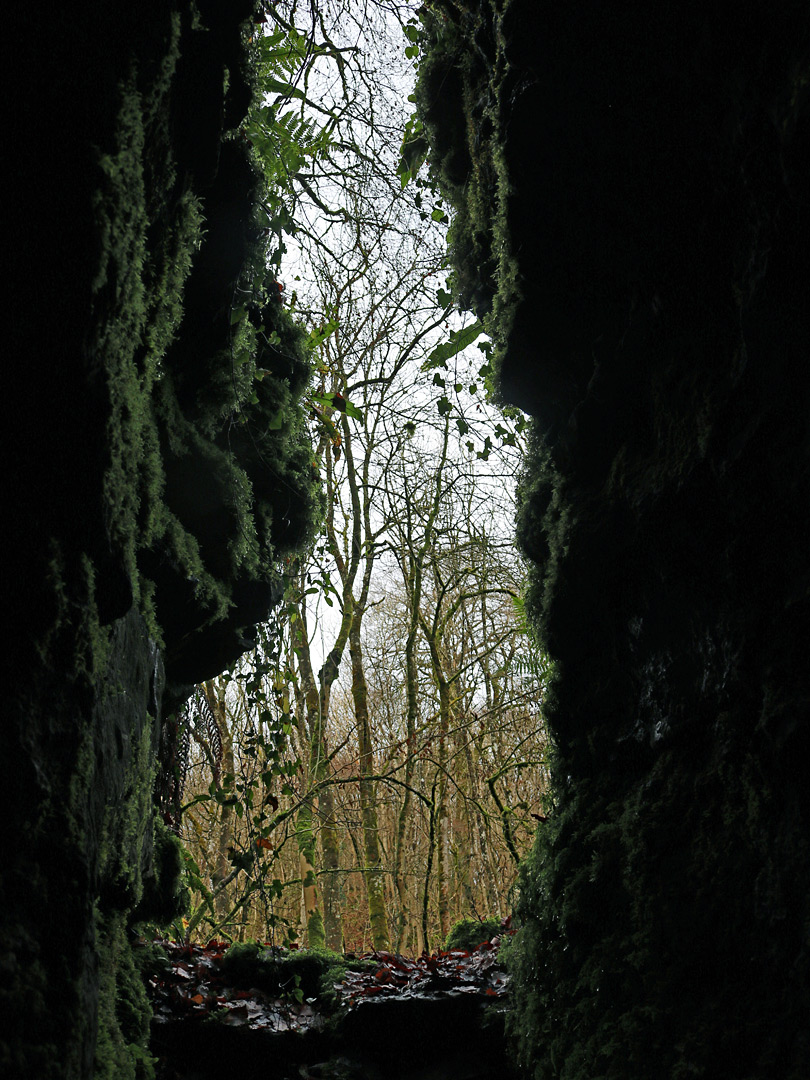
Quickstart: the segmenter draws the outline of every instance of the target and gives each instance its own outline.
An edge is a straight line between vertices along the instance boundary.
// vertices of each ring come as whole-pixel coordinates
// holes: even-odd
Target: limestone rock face
[[[20,10],[3,21],[14,167],[9,169],[6,248],[12,263],[6,342],[6,540],[5,839],[0,877],[3,1031],[0,1040],[0,1073],[17,1077],[149,1077],[148,1008],[130,954],[129,927],[140,916],[171,918],[179,901],[172,842],[155,813],[154,782],[162,714],[183,698],[187,685],[219,673],[251,645],[254,630],[280,596],[279,564],[304,542],[316,526],[319,503],[300,401],[310,370],[301,336],[273,290],[263,289],[263,240],[254,218],[259,179],[238,130],[252,97],[247,50],[253,2],[149,2],[141,4],[99,3]]]
[[[534,566],[529,591],[535,627],[559,670],[547,713],[556,746],[556,806],[523,873],[513,1027],[522,1061],[535,1077],[802,1077],[810,1072],[808,973],[810,791],[804,773],[810,747],[810,564],[810,305],[810,18],[803,4],[750,4],[733,20],[709,5],[550,5],[446,0],[426,18],[427,57],[418,94],[437,172],[459,210],[451,241],[461,295],[486,317],[500,348],[499,383],[502,395],[535,415],[534,444],[523,482],[519,537]]]

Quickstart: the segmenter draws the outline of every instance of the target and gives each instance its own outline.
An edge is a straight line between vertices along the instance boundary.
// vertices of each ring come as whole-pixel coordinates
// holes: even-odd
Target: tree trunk
[[[469,769],[470,763],[466,745],[460,748],[460,755],[464,761],[464,767],[456,782],[458,790],[456,795],[461,795],[462,807],[463,831],[459,823],[454,828],[454,862],[462,900],[462,918],[481,912],[478,901],[480,892],[480,862],[476,848],[474,821],[475,809],[472,793],[472,784]]]
[[[480,787],[478,781],[478,767],[474,757],[470,739],[465,737],[464,748],[470,787],[471,799],[468,803],[469,843],[471,854],[471,864],[478,870],[479,894],[483,902],[481,914],[486,918],[502,916],[500,893],[493,869],[486,821],[481,809]]]
[[[307,943],[310,948],[323,948],[326,943],[324,919],[321,909],[317,873],[317,839],[314,825],[316,814],[316,796],[313,792],[323,756],[321,741],[320,701],[311,668],[304,610],[302,604],[297,618],[292,623],[293,648],[298,661],[304,699],[302,711],[306,714],[306,737],[310,743],[306,772],[302,779],[302,803],[297,813],[295,830],[301,871],[302,911]]]
[[[406,750],[403,797],[398,816],[394,860],[394,878],[399,904],[397,927],[397,951],[402,952],[411,931],[416,925],[416,917],[411,907],[405,872],[405,856],[412,798],[411,791],[414,775],[415,736],[416,731],[418,679],[416,660],[416,617],[414,613],[406,644]],[[414,940],[409,943],[416,952],[417,944]]]
[[[231,911],[230,887],[220,887],[231,872],[229,853],[233,840],[233,807],[226,803],[219,806],[219,812],[216,862],[212,878],[212,891],[215,897],[215,912],[217,920],[224,921]],[[234,767],[233,742],[228,722],[225,699],[219,693],[213,681],[209,680],[205,683],[203,688],[206,700],[217,727],[221,744],[221,759],[218,767],[224,775],[234,777]]]
[[[326,948],[336,952],[343,952],[343,932],[342,917],[343,895],[340,859],[340,835],[335,810],[334,787],[326,785],[319,795],[320,836],[321,842],[323,875],[322,880],[324,933]],[[323,767],[322,779],[328,775],[328,758]],[[326,757],[325,739],[322,744],[322,754]]]
[[[434,782],[431,794],[429,817],[429,824],[428,845],[422,901],[422,936],[423,948],[426,952],[430,947],[429,914],[430,882],[435,846],[436,804],[436,783]]]
[[[303,920],[306,931],[306,943],[309,948],[323,948],[325,944],[324,920],[320,910],[315,864],[316,860],[316,840],[313,824],[313,810],[310,802],[304,802],[298,812],[296,823],[296,837],[299,853],[299,860],[301,871]]]
[[[372,941],[375,949],[388,951],[390,947],[383,872],[381,862],[377,814],[373,776],[373,750],[360,633],[361,623],[360,612],[356,610],[350,636],[350,651],[352,666],[352,691],[358,734],[360,775],[359,787],[364,844],[364,877],[366,882]]]
[[[438,746],[437,821],[437,872],[439,924],[442,941],[446,940],[450,927],[450,906],[449,871],[451,862],[450,855],[450,824],[447,791],[448,749],[447,744],[450,725],[450,686],[441,673],[437,671],[440,699],[440,720]]]
[[[406,748],[403,801],[400,809],[395,846],[394,877],[399,903],[397,949],[402,950],[404,940],[411,940],[415,953],[428,949],[427,917],[430,869],[433,855],[432,841],[434,821],[431,802],[431,839],[423,898],[421,929],[419,924],[416,899],[411,907],[410,892],[407,886],[405,848],[412,801],[412,789],[414,781],[418,706],[418,675],[416,646],[422,596],[422,578],[425,559],[434,541],[433,530],[441,503],[443,490],[443,476],[449,441],[449,418],[446,418],[440,459],[435,477],[435,486],[421,541],[417,545],[415,535],[415,509],[409,484],[405,481],[402,487],[404,518],[401,535],[402,567],[409,607],[409,622],[406,643]]]

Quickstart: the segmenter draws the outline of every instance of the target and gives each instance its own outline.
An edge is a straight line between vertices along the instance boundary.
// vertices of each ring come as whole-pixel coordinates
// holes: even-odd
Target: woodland
[[[446,253],[447,212],[434,182],[420,173],[409,144],[419,139],[413,93],[418,18],[411,12],[359,7],[339,13],[295,11],[303,30],[271,10],[254,26],[258,91],[241,130],[262,170],[262,200],[256,215],[266,237],[266,261],[283,309],[307,331],[306,348],[315,373],[303,397],[320,481],[321,524],[313,546],[283,562],[283,595],[253,648],[226,673],[202,683],[167,723],[162,753],[161,810],[181,839],[192,896],[190,910],[173,929],[182,939],[245,938],[363,953],[372,948],[416,955],[442,944],[457,921],[507,917],[520,854],[527,852],[547,787],[547,750],[540,709],[550,665],[530,638],[521,599],[526,567],[514,547],[515,483],[527,421],[522,413],[492,404],[491,348],[480,322],[456,313]],[[258,337],[268,333],[247,289],[231,304],[230,321],[255,323]]]
[[[810,533],[810,19],[804,3],[742,3],[731,21],[718,5],[548,5],[529,0],[150,0],[138,5],[96,1],[6,16],[11,127],[7,453],[6,841],[0,867],[0,1073],[28,1080],[189,1080],[216,1075],[384,1080],[660,1080],[804,1080],[810,1073],[810,799],[805,778],[809,743]]]

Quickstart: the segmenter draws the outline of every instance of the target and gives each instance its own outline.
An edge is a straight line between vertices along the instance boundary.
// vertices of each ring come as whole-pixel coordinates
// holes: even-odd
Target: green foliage
[[[450,360],[478,339],[484,331],[484,327],[478,320],[458,330],[451,330],[448,341],[439,343],[431,352],[422,366],[422,371],[429,371],[438,368],[446,369]]]
[[[191,851],[184,849],[185,871],[188,886],[197,897],[196,906],[184,927],[178,926],[176,935],[190,941],[204,929],[204,936],[230,938],[244,904],[260,906],[267,933],[294,942],[296,933],[276,910],[285,888],[278,866],[277,833],[294,811],[280,806],[280,799],[293,795],[292,781],[301,768],[291,740],[294,717],[285,709],[283,694],[273,693],[280,680],[278,651],[282,633],[276,627],[287,614],[283,606],[276,612],[273,622],[259,629],[261,643],[233,675],[246,719],[237,741],[235,771],[213,776],[207,788],[189,801],[182,810],[190,813],[207,805],[209,816],[220,807],[234,814],[239,824],[230,835],[228,858],[231,869],[227,877],[237,883],[229,888],[229,910],[224,916],[218,908],[217,889],[212,891]],[[202,690],[197,689],[198,708],[206,708]],[[199,714],[189,730],[198,739]],[[194,711],[194,704],[187,710],[185,725]]]
[[[429,144],[424,134],[424,127],[420,118],[415,112],[406,122],[401,150],[400,162],[398,172],[403,190],[410,181],[416,177],[426,160],[429,150]]]
[[[309,99],[306,88],[309,70],[316,58],[331,52],[326,44],[319,45],[293,25],[277,21],[270,32],[258,38],[256,42],[258,99],[250,109],[243,129],[253,148],[266,182],[256,223],[269,231],[273,241],[268,254],[269,264],[279,270],[286,247],[283,236],[296,233],[296,195],[307,183],[301,173],[329,155],[336,117],[330,116],[319,126],[310,114],[322,111],[319,105]]]

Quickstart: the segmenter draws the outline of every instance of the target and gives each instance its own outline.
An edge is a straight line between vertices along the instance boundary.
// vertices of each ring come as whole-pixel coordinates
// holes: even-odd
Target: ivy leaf
[[[315,393],[310,396],[311,403],[322,408],[334,409],[341,412],[344,412],[347,416],[357,420],[363,420],[363,414],[361,410],[342,395],[338,393],[334,394],[323,394]]]
[[[492,446],[491,438],[487,436],[484,442],[484,446],[483,450],[477,452],[477,458],[484,461],[488,460]]]
[[[415,112],[409,119],[406,124],[400,151],[400,158],[397,168],[397,172],[400,177],[401,189],[405,188],[410,180],[416,177],[426,158],[429,150],[429,145],[424,133],[423,124]]]
[[[329,319],[318,328],[310,331],[307,340],[308,347],[312,350],[316,349],[338,329],[339,323],[337,319]]]
[[[478,320],[457,331],[451,331],[449,340],[438,345],[432,350],[427,359],[422,365],[422,370],[427,371],[439,367],[446,367],[448,361],[476,341],[484,331],[482,323]]]

